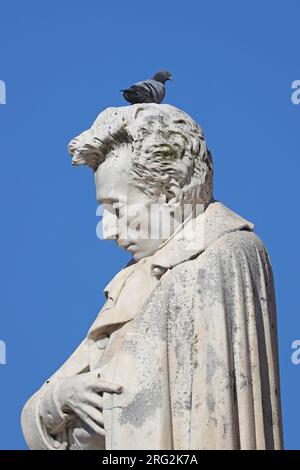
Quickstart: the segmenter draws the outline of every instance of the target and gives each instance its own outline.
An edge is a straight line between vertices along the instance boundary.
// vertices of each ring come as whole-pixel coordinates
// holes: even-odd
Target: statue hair
[[[118,146],[126,145],[131,147],[132,162],[131,163],[130,182],[155,200],[164,195],[166,200],[181,204],[204,204],[209,203],[212,197],[213,185],[213,164],[211,154],[208,148],[201,128],[188,114],[168,104],[138,104],[130,106],[114,108],[109,108],[100,113],[92,127],[71,141],[68,148],[70,153],[73,157],[73,165],[87,164],[95,171],[108,155],[117,155]],[[148,151],[145,147],[146,138],[153,151]]]

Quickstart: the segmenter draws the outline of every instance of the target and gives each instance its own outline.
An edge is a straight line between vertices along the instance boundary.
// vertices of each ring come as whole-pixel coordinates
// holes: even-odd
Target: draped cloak
[[[154,255],[129,264],[116,275],[104,290],[107,300],[84,340],[74,353],[25,405],[22,416],[23,433],[31,449],[145,449],[151,450],[194,449],[281,449],[283,445],[279,382],[276,311],[272,271],[268,255],[261,241],[253,232],[253,225],[218,202],[213,202],[196,220],[196,226],[189,220],[184,236],[180,231],[170,238]],[[48,418],[62,420],[55,432],[45,426],[41,403],[47,404],[47,395],[60,379],[93,370],[98,371],[103,379],[123,385],[123,394],[103,393],[103,413],[106,439],[95,436],[81,443],[76,436],[76,428],[84,426],[77,417],[66,416],[58,410],[55,401],[49,405]],[[202,236],[192,237],[197,230]]]

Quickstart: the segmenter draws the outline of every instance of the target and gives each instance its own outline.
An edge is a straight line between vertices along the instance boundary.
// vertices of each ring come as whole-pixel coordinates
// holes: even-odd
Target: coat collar
[[[168,270],[185,261],[195,258],[204,251],[216,240],[227,233],[245,229],[252,231],[254,227],[252,223],[235,213],[218,201],[211,202],[204,212],[199,214],[196,218],[190,218],[185,221],[176,232],[152,257],[150,269],[152,275],[159,278]]]
[[[208,205],[206,209],[194,218],[188,218],[164,244],[159,249],[156,253],[149,257],[143,259],[136,263],[131,259],[125,267],[108,283],[104,289],[105,296],[115,301],[127,280],[141,264],[145,265],[144,270],[148,265],[150,268],[150,274],[158,279],[168,270],[179,264],[196,257],[208,248],[216,240],[227,233],[239,230],[253,230],[254,224],[243,218],[218,201],[213,201]]]

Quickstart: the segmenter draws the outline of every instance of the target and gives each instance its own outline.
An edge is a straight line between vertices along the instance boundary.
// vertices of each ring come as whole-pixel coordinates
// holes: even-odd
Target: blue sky
[[[271,256],[277,292],[282,397],[286,448],[300,449],[299,365],[293,365],[291,343],[300,338],[299,261],[299,144],[300,106],[291,103],[292,81],[300,79],[299,60],[299,2],[218,0],[177,2],[171,1],[70,1],[2,0],[0,7],[0,80],[6,81],[7,103],[0,106],[1,276],[0,317],[0,340],[6,341],[7,365],[0,365],[1,398],[0,403],[0,449],[26,449],[19,423],[21,410],[25,401],[68,356],[82,339],[103,303],[102,289],[130,257],[113,243],[96,238],[96,202],[92,173],[86,168],[72,168],[66,148],[68,141],[91,124],[99,112],[109,106],[124,105],[120,89],[163,68],[172,71],[174,83],[169,84],[165,101],[185,110],[201,124],[214,158],[215,174],[215,197],[254,223]]]

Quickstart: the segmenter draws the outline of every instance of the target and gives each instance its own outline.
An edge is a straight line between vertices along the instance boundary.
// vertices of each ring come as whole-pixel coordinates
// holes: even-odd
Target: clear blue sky
[[[291,103],[291,83],[300,78],[299,59],[299,26],[300,4],[296,1],[187,0],[183,2],[166,1],[72,1],[2,0],[0,6],[0,78],[7,84],[7,105],[0,105],[1,211],[1,256],[0,337],[7,345],[7,365],[0,365],[0,449],[26,449],[19,423],[21,410],[25,401],[68,356],[82,339],[103,303],[102,289],[129,257],[112,243],[96,239],[96,204],[92,173],[86,168],[72,168],[66,149],[68,141],[91,124],[104,107],[124,105],[120,89],[165,67],[173,73],[174,83],[168,85],[166,101],[185,110],[201,124],[214,157],[216,198],[255,223],[258,235],[264,240],[272,260],[277,290],[282,396],[286,448],[300,449],[299,365],[293,365],[291,343],[300,337],[299,262],[299,145],[300,107]]]

